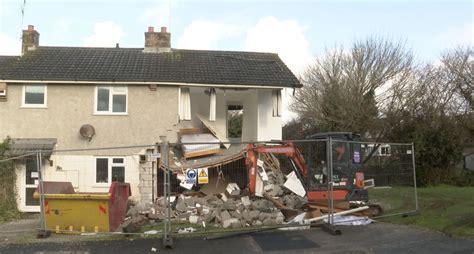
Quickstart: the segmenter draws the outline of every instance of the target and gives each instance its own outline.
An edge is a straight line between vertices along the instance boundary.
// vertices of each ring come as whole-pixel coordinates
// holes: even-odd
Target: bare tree
[[[458,92],[467,103],[470,110],[474,110],[474,49],[470,47],[460,47],[443,54],[442,61],[447,70],[449,74],[449,82],[456,88],[456,92]]]
[[[331,51],[327,51],[324,57],[315,59],[315,63],[308,67],[301,77],[304,87],[297,91],[292,108],[299,116],[302,121],[317,126],[322,130],[348,130],[363,133],[369,132],[377,134],[381,133],[378,106],[387,102],[387,91],[390,87],[403,82],[410,72],[413,60],[412,53],[406,50],[402,42],[394,42],[380,38],[370,38],[366,40],[355,42],[348,52],[341,48]]]

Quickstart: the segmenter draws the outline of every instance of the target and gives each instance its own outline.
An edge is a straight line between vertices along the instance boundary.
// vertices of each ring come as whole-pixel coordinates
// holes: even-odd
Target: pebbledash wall
[[[94,113],[96,90],[96,85],[44,84],[48,86],[46,91],[47,103],[46,108],[22,108],[23,84],[8,84],[7,101],[0,101],[0,138],[57,138],[56,150],[123,146],[141,144],[153,144],[158,141],[160,136],[165,136],[172,142],[176,141],[176,134],[179,128],[178,117],[178,100],[179,88],[170,86],[160,86],[154,91],[147,86],[141,86],[129,85],[127,95],[127,115],[98,115]],[[60,153],[53,153],[51,157],[52,164],[44,162],[45,180],[66,181],[71,181],[78,192],[108,192],[109,184],[96,183],[96,157],[115,158],[123,158],[125,167],[125,181],[131,184],[133,198],[138,201],[143,200],[151,201],[153,188],[152,184],[151,163],[139,163],[139,154],[145,153],[145,148],[107,150]],[[25,201],[25,164],[19,163],[17,170],[17,180],[18,206],[21,211],[39,211],[38,206],[26,206]],[[95,127],[96,134],[90,141],[80,136],[79,129],[84,124],[89,124]]]
[[[191,109],[192,121],[178,121],[179,97],[179,86],[158,86],[155,92],[149,86],[127,85],[127,115],[98,115],[94,113],[96,90],[96,84],[81,85],[61,84],[47,84],[46,94],[47,102],[46,108],[22,108],[23,84],[8,84],[7,101],[0,101],[0,114],[3,118],[0,122],[0,138],[57,138],[56,150],[124,146],[142,144],[153,144],[159,141],[159,136],[166,136],[170,142],[175,142],[179,128],[201,127],[202,125],[195,115],[209,116],[209,96],[204,93],[207,88],[191,88]],[[131,184],[133,200],[149,202],[156,191],[156,175],[153,179],[151,162],[140,162],[140,154],[146,153],[146,148],[131,149],[86,151],[81,152],[53,153],[49,161],[44,161],[45,180],[56,181],[71,181],[77,192],[107,192],[110,184],[96,183],[96,158],[124,158],[125,181]],[[263,141],[281,138],[282,118],[273,116],[272,107],[272,89],[225,90],[217,89],[216,121],[212,124],[222,133],[226,134],[226,112],[228,104],[241,103],[244,109],[243,141]],[[17,169],[17,180],[18,206],[21,211],[30,212],[39,211],[39,206],[26,206],[25,163],[19,163]],[[79,129],[84,123],[94,126],[96,134],[90,141],[80,136]]]

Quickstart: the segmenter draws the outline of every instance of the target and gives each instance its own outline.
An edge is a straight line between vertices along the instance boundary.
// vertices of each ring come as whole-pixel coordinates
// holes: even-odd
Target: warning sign
[[[199,168],[198,171],[198,184],[207,184],[209,181],[208,172],[208,168]]]
[[[196,183],[196,179],[197,175],[196,169],[192,169],[190,168],[186,170],[186,176],[185,180],[187,184],[194,184]]]

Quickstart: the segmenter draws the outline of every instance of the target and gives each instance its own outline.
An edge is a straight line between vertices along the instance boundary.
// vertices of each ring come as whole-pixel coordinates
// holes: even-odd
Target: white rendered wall
[[[282,117],[273,117],[272,90],[264,90],[260,89],[262,90],[258,90],[258,141],[282,140]]]
[[[213,123],[216,130],[225,135],[227,135],[226,122],[227,124],[227,105],[232,104],[239,104],[243,105],[244,113],[242,135],[242,141],[256,141],[257,139],[258,109],[257,90],[253,89],[241,91],[228,90],[224,91],[219,89],[217,90],[216,113],[216,121]],[[196,116],[197,113],[207,118],[209,117],[209,96],[204,93],[205,88],[191,88],[191,112],[192,118],[191,122],[194,127],[200,127],[203,125]]]
[[[52,166],[46,160],[43,162],[44,172],[44,181],[60,181],[71,182],[76,192],[109,192],[110,183],[96,183],[96,157],[109,157],[109,156],[68,155],[52,155],[50,159],[54,162]],[[138,155],[117,155],[112,157],[123,157],[125,165],[125,182],[130,183],[133,200],[140,200],[139,183],[139,159]],[[25,175],[25,165],[21,164],[17,171],[17,189],[18,197],[17,202],[19,210],[23,212],[39,212],[39,207],[25,207],[24,203]]]

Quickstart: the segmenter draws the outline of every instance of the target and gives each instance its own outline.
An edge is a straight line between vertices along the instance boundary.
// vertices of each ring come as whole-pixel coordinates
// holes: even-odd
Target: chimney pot
[[[34,50],[39,46],[39,33],[35,30],[33,25],[28,25],[27,29],[22,31],[22,55],[24,55],[27,51]]]
[[[160,32],[154,32],[154,28],[150,26],[149,28],[148,26],[148,32],[145,32],[145,43],[144,52],[151,53],[170,52],[171,48],[170,42],[171,36],[171,34],[167,32],[167,27],[161,27],[161,28]]]

